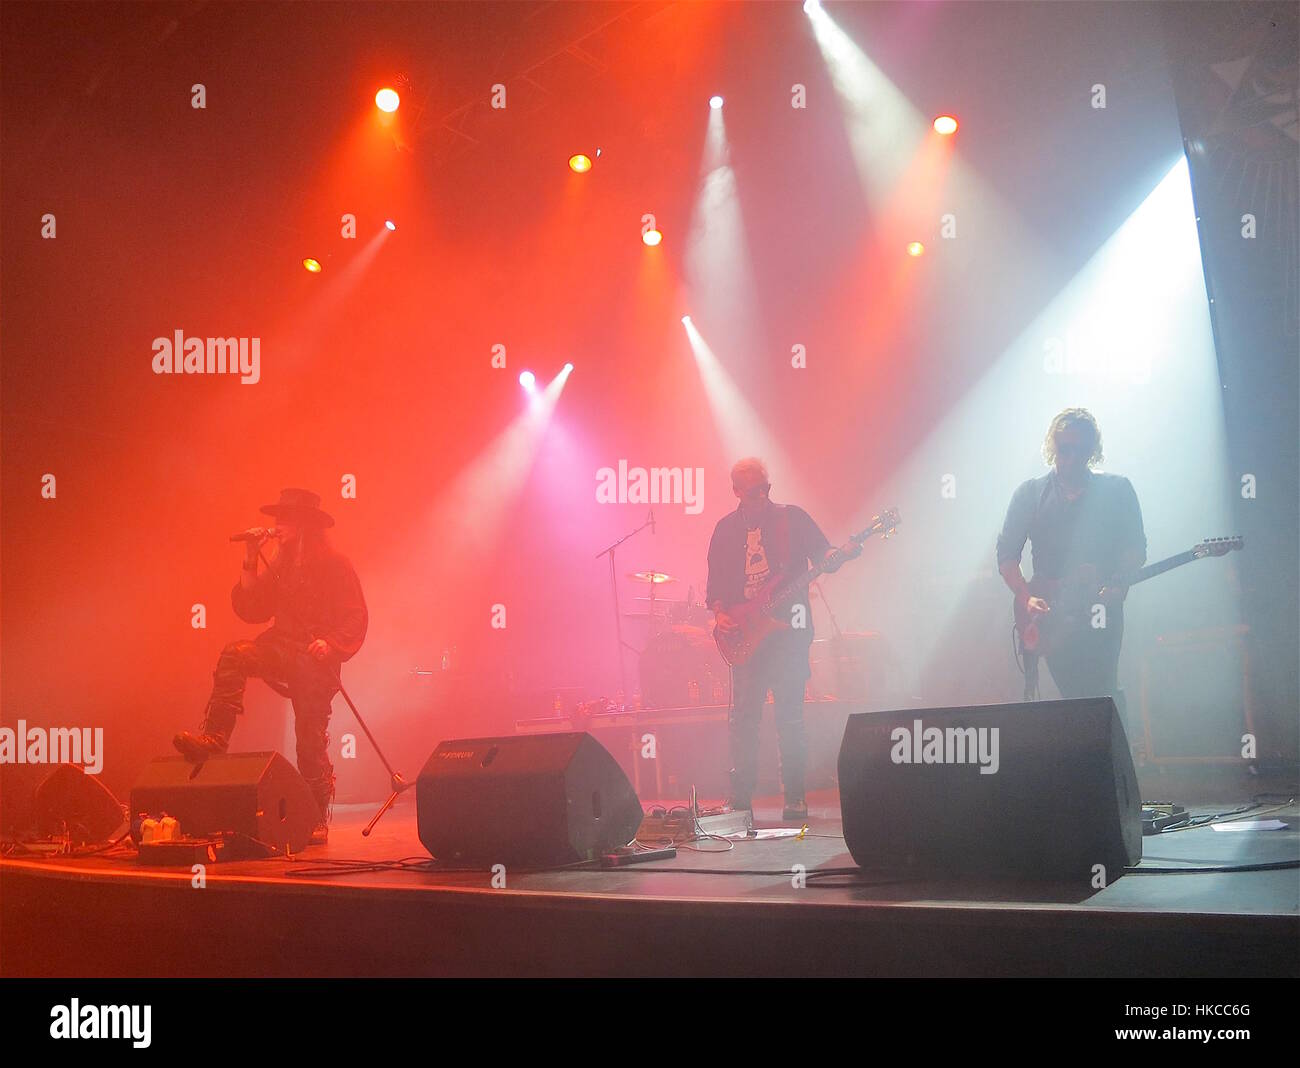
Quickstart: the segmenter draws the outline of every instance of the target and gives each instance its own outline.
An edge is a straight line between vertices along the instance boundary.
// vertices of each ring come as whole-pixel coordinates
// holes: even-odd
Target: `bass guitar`
[[[792,629],[791,624],[776,618],[805,588],[826,571],[826,562],[822,561],[812,568],[793,576],[774,575],[761,587],[753,598],[725,609],[725,614],[738,624],[738,629],[727,634],[715,626],[713,634],[719,651],[728,664],[739,667],[751,659],[767,637],[775,631]],[[890,509],[873,518],[864,530],[851,536],[850,541],[859,546],[872,536],[892,537],[900,521],[897,509]]]

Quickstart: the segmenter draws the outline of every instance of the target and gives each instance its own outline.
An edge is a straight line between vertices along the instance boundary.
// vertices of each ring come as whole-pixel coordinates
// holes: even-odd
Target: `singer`
[[[253,640],[236,640],[224,646],[217,663],[212,691],[199,732],[184,731],[173,738],[176,748],[193,763],[226,751],[238,716],[243,713],[243,695],[248,677],[261,677],[276,691],[290,698],[294,709],[298,767],[321,809],[321,819],[312,836],[313,845],[326,842],[336,781],[328,752],[328,725],[332,699],[340,684],[340,666],[360,649],[368,627],[368,615],[359,581],[349,560],[331,548],[324,533],[335,521],[319,507],[320,497],[306,490],[285,488],[278,502],[259,509],[277,520],[274,530],[252,529],[230,539],[246,543],[246,553],[240,578],[232,591],[233,609],[247,623],[275,622]],[[262,545],[274,545],[265,569],[258,571]]]

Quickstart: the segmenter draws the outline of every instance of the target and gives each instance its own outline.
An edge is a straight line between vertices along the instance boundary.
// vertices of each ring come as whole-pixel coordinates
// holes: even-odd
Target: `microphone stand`
[[[602,556],[609,555],[611,588],[613,598],[620,685],[623,698],[619,711],[626,711],[627,693],[627,685],[624,655],[625,648],[640,652],[624,641],[621,632],[621,621],[615,555],[617,548],[643,530],[654,525],[652,510],[644,523],[610,545],[595,556],[597,560]]]
[[[367,725],[339,678],[338,689],[375,751],[390,776],[391,794],[363,829],[362,833],[363,837],[369,837],[376,824],[393,805],[401,794],[416,784],[405,780],[402,775],[394,770]],[[278,582],[280,573],[263,554],[259,544],[258,556]],[[308,652],[309,644],[293,643],[298,650],[305,655],[312,655]],[[277,687],[272,687],[285,696],[290,696],[288,692]]]
[[[363,837],[369,837],[376,824],[393,805],[401,794],[416,784],[404,779],[402,775],[394,770],[387,760],[382,750],[367,726],[358,710],[340,681],[339,691],[350,708],[389,774],[391,791],[390,795],[362,830]]]

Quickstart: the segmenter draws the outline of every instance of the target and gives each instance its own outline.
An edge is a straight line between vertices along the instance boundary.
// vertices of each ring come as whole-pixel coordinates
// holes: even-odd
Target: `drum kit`
[[[623,612],[624,618],[640,620],[646,628],[646,638],[640,657],[640,684],[644,705],[654,708],[683,708],[692,706],[728,704],[730,699],[730,671],[718,652],[709,630],[710,614],[705,603],[696,599],[694,587],[689,587],[683,600],[659,597],[658,587],[678,582],[674,576],[653,570],[626,573],[629,579],[649,586],[648,595],[634,598],[645,605],[643,610]]]

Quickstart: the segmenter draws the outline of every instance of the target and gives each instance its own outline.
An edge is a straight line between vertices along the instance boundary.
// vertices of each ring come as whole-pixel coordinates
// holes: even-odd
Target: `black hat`
[[[259,510],[263,513],[307,526],[326,528],[334,526],[333,518],[320,509],[320,496],[307,490],[294,488],[286,488],[281,491],[281,498],[277,503],[262,506]]]

